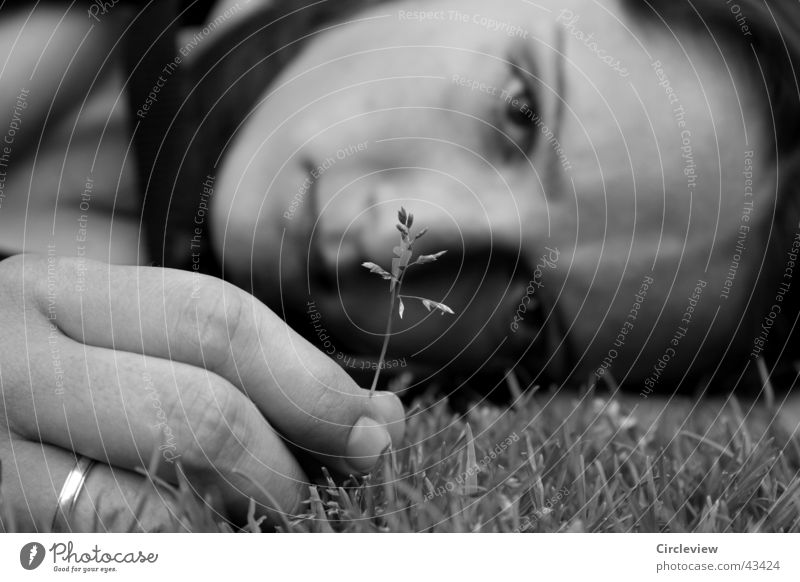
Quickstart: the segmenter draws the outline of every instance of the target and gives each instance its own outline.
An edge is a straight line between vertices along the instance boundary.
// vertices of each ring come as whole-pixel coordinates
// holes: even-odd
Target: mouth
[[[510,369],[523,366],[527,376],[550,379],[563,373],[563,345],[560,322],[555,309],[549,309],[543,287],[532,291],[529,282],[498,277],[482,284],[480,273],[460,276],[455,285],[440,273],[403,286],[404,294],[433,297],[437,301],[436,290],[445,293],[440,300],[454,309],[455,315],[439,315],[407,301],[403,319],[399,318],[396,305],[393,314],[393,327],[385,359],[379,361],[387,321],[389,296],[382,280],[365,276],[360,272],[334,275],[314,272],[315,282],[309,286],[311,290],[312,313],[295,314],[294,327],[355,377],[366,380],[379,367],[388,377],[410,371],[417,381],[439,379],[484,378],[506,373]]]

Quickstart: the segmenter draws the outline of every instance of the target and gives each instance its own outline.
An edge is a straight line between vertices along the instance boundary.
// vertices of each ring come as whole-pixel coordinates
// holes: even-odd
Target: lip
[[[485,312],[485,316],[492,319],[480,333],[486,337],[481,342],[480,353],[464,345],[458,355],[436,360],[438,356],[409,358],[406,368],[414,372],[431,373],[447,364],[454,364],[456,368],[447,365],[446,370],[453,371],[463,367],[465,372],[477,369],[487,372],[504,370],[522,364],[535,367],[537,372],[543,370],[546,364],[550,364],[552,352],[557,345],[552,339],[558,337],[557,330],[547,331],[545,324],[545,302],[540,297],[525,304],[532,306],[527,308],[515,331],[510,328],[526,290],[526,284],[512,283],[502,302],[496,308],[492,314]],[[348,341],[333,329],[331,333],[346,354],[359,362],[376,363],[374,356],[380,347],[377,341],[368,345],[358,341]],[[555,318],[551,317],[548,326],[555,324]],[[354,369],[353,365],[344,365],[349,369]],[[480,305],[471,307],[478,310]],[[390,360],[396,356],[389,355]]]

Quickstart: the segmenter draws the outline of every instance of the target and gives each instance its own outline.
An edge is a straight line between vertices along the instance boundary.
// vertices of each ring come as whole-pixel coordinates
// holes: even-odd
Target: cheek
[[[750,280],[766,253],[765,243],[774,201],[766,186],[761,193],[754,192],[752,174],[766,178],[767,170],[756,166],[742,140],[728,134],[726,143],[735,146],[718,150],[715,137],[696,132],[690,157],[682,148],[679,131],[675,140],[661,144],[661,156],[654,155],[649,163],[632,153],[633,163],[611,166],[600,181],[599,164],[588,164],[577,170],[576,183],[583,186],[574,209],[578,215],[575,254],[559,305],[572,328],[574,342],[585,355],[584,364],[591,367],[605,359],[612,362],[616,374],[625,375],[629,369],[635,378],[649,370],[650,364],[672,345],[670,373],[676,373],[690,363],[702,345],[726,345],[735,339],[734,328],[739,322],[752,289]],[[633,165],[635,173],[618,169]],[[648,152],[644,142],[635,149]]]
[[[312,189],[307,181],[307,173],[297,156],[292,154],[290,141],[283,139],[280,132],[270,136],[270,127],[274,125],[270,117],[260,116],[253,119],[242,134],[233,144],[222,165],[211,208],[212,243],[216,253],[224,262],[226,271],[233,280],[264,298],[269,297],[275,282],[279,280],[279,269],[281,253],[294,258],[282,267],[291,271],[294,279],[294,271],[303,271],[299,257],[304,257],[307,234],[313,226]],[[275,148],[277,142],[285,144],[288,148]]]

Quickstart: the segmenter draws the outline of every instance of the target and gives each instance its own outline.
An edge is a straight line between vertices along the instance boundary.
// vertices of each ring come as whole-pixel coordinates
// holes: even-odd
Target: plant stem
[[[426,299],[422,297],[410,295],[398,295],[402,300],[402,298],[419,300],[420,301],[425,301]]]
[[[382,347],[378,363],[370,390],[370,398],[374,394],[385,359],[391,334],[394,308],[399,292],[402,277],[401,277],[391,294],[391,299],[390,308],[388,314],[386,329]]]

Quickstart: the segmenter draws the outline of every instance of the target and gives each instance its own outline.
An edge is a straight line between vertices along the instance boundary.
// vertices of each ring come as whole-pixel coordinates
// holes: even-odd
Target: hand
[[[221,280],[168,269],[111,266],[79,259],[22,255],[0,262],[0,459],[2,463],[2,492],[19,529],[48,530],[56,512],[58,495],[79,454],[99,461],[88,475],[70,522],[74,530],[173,529],[180,516],[168,494],[134,469],[148,466],[155,450],[162,454],[157,476],[176,484],[178,463],[194,488],[215,487],[232,516],[242,517],[252,496],[261,511],[297,513],[308,494],[307,479],[287,443],[344,473],[368,472],[388,445],[398,446],[404,434],[404,408],[393,394],[362,391],[337,365],[287,327],[283,321],[252,296]]]

